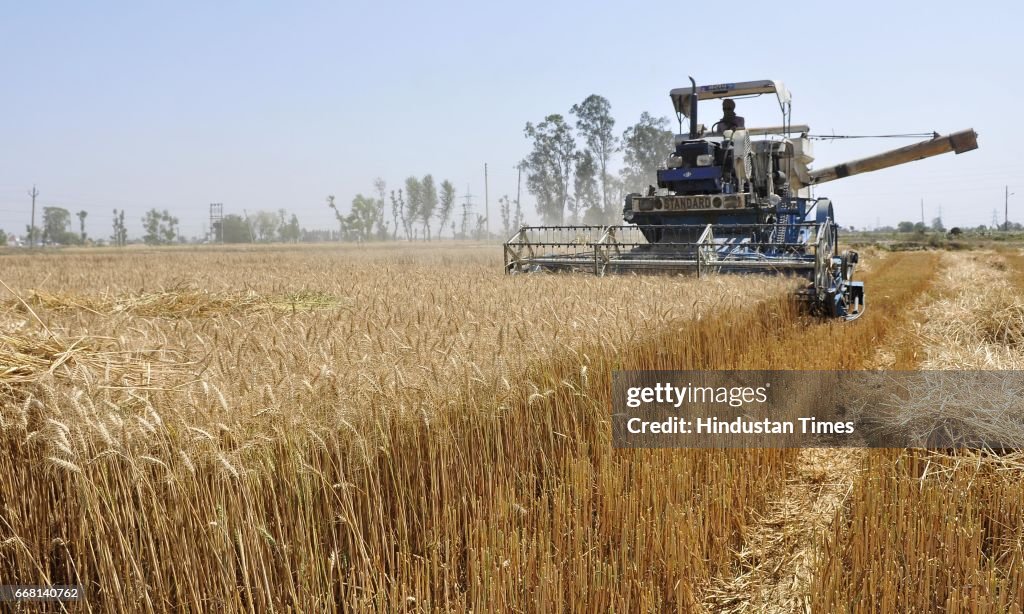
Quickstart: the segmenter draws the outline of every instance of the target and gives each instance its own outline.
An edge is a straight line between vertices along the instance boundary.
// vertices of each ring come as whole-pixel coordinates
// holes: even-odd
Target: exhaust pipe
[[[690,130],[689,139],[696,139],[699,137],[698,133],[697,109],[698,105],[697,94],[697,87],[694,79],[691,75],[689,79],[691,83],[690,110]]]

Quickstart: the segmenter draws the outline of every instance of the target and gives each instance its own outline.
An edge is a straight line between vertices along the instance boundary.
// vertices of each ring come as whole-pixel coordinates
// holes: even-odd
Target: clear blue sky
[[[515,163],[528,152],[522,126],[598,93],[611,100],[619,134],[645,110],[671,117],[668,90],[685,84],[690,73],[701,83],[779,78],[793,91],[794,122],[810,124],[814,132],[864,134],[977,129],[981,149],[959,156],[949,155],[822,186],[818,194],[833,197],[841,224],[861,226],[918,218],[921,197],[930,221],[941,207],[946,226],[990,223],[995,208],[1002,217],[1003,185],[1010,185],[1010,218],[1024,222],[1024,136],[1021,33],[1024,13],[1019,2],[936,2],[910,9],[897,2],[824,3],[654,2],[642,6],[611,2],[429,2],[6,3],[0,15],[0,228],[21,233],[29,221],[28,188],[38,184],[41,204],[88,210],[87,231],[94,236],[109,236],[112,208],[126,208],[130,234],[138,235],[145,209],[170,208],[189,237],[203,233],[210,202],[224,202],[226,213],[284,208],[297,213],[304,227],[335,227],[324,197],[334,193],[345,209],[356,192],[369,193],[377,175],[396,187],[409,175],[451,179],[462,195],[468,184],[482,207],[484,162],[489,163],[492,221],[500,194],[516,194]],[[904,143],[890,141],[817,142],[818,167]],[[776,120],[770,102],[742,101],[748,125]],[[533,214],[533,199],[524,194],[524,206]]]

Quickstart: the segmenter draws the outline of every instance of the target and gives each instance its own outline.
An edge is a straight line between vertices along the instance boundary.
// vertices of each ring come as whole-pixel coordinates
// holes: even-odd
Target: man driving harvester
[[[728,98],[723,100],[722,106],[723,108],[723,118],[713,126],[713,131],[721,133],[727,130],[733,130],[746,127],[744,118],[735,114],[735,109],[736,105],[734,100]]]

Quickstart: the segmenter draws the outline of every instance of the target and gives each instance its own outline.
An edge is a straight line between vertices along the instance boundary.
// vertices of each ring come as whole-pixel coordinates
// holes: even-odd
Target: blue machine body
[[[657,171],[657,187],[652,185],[647,195],[633,194],[626,198],[624,220],[640,229],[648,244],[634,246],[635,253],[669,262],[687,262],[699,257],[714,260],[716,268],[733,272],[768,272],[806,277],[809,286],[800,294],[819,310],[833,316],[851,319],[863,311],[863,285],[852,281],[852,270],[857,261],[856,252],[837,253],[838,230],[830,200],[792,193],[787,182],[788,174],[784,169],[785,144],[781,142],[759,144],[758,151],[742,150],[752,162],[757,155],[760,172],[741,177],[737,172],[735,143],[729,138],[703,139],[679,139],[667,166]]]

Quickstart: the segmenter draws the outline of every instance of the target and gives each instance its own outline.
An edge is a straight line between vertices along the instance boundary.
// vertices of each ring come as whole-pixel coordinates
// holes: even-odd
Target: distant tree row
[[[77,245],[85,243],[87,238],[84,223],[85,219],[88,214],[85,210],[79,211],[76,215],[79,220],[79,232],[73,232],[72,227],[72,214],[65,208],[49,206],[42,209],[42,226],[33,228],[30,224],[26,226],[26,237],[29,241],[33,241],[37,244],[41,243],[45,245]]]
[[[927,225],[922,222],[901,221],[895,226],[880,226],[870,229],[862,229],[874,232],[891,233],[895,232],[907,234],[911,233],[922,234],[927,232],[938,233],[948,233],[952,235],[957,235],[969,232],[980,234],[984,234],[994,231],[1008,230],[1013,231],[1024,231],[1024,225],[1014,222],[989,225],[982,224],[975,227],[953,227],[947,231],[941,217],[937,217],[932,220],[931,224]]]
[[[571,107],[570,116],[575,118],[574,129],[562,114],[550,114],[540,124],[527,123],[523,132],[532,143],[532,151],[521,164],[527,175],[527,189],[537,200],[537,211],[547,223],[565,223],[568,212],[568,222],[594,224],[621,222],[621,205],[627,192],[642,192],[654,179],[655,173],[672,151],[673,137],[668,118],[656,118],[644,111],[637,123],[627,128],[620,137],[616,136],[610,102],[605,98],[596,94]],[[619,152],[623,153],[623,166],[616,177],[609,170],[612,156]]]
[[[485,216],[477,214],[469,197],[465,197],[460,211],[456,212],[457,194],[454,185],[447,179],[438,184],[430,173],[421,178],[413,176],[407,177],[401,187],[388,191],[386,182],[381,178],[375,179],[373,196],[357,194],[352,201],[349,213],[342,214],[333,195],[327,196],[327,205],[333,211],[338,224],[338,239],[359,242],[374,240],[430,240],[442,238],[447,233],[450,239],[485,238],[487,221]],[[519,203],[513,203],[507,195],[499,198],[499,207],[505,232],[522,224],[523,217]],[[386,219],[389,212],[391,220]]]
[[[214,242],[235,243],[276,242],[289,242],[294,243],[303,240],[304,229],[301,229],[296,214],[289,214],[285,209],[280,209],[276,212],[270,211],[259,211],[250,216],[243,216],[236,214],[225,215],[221,221],[212,228],[210,240]]]
[[[917,232],[922,233],[928,230],[936,232],[946,232],[941,216],[933,219],[930,226],[926,226],[923,222],[918,222],[902,221],[898,223],[895,229],[889,228],[890,231],[895,230],[896,232],[905,233]]]

